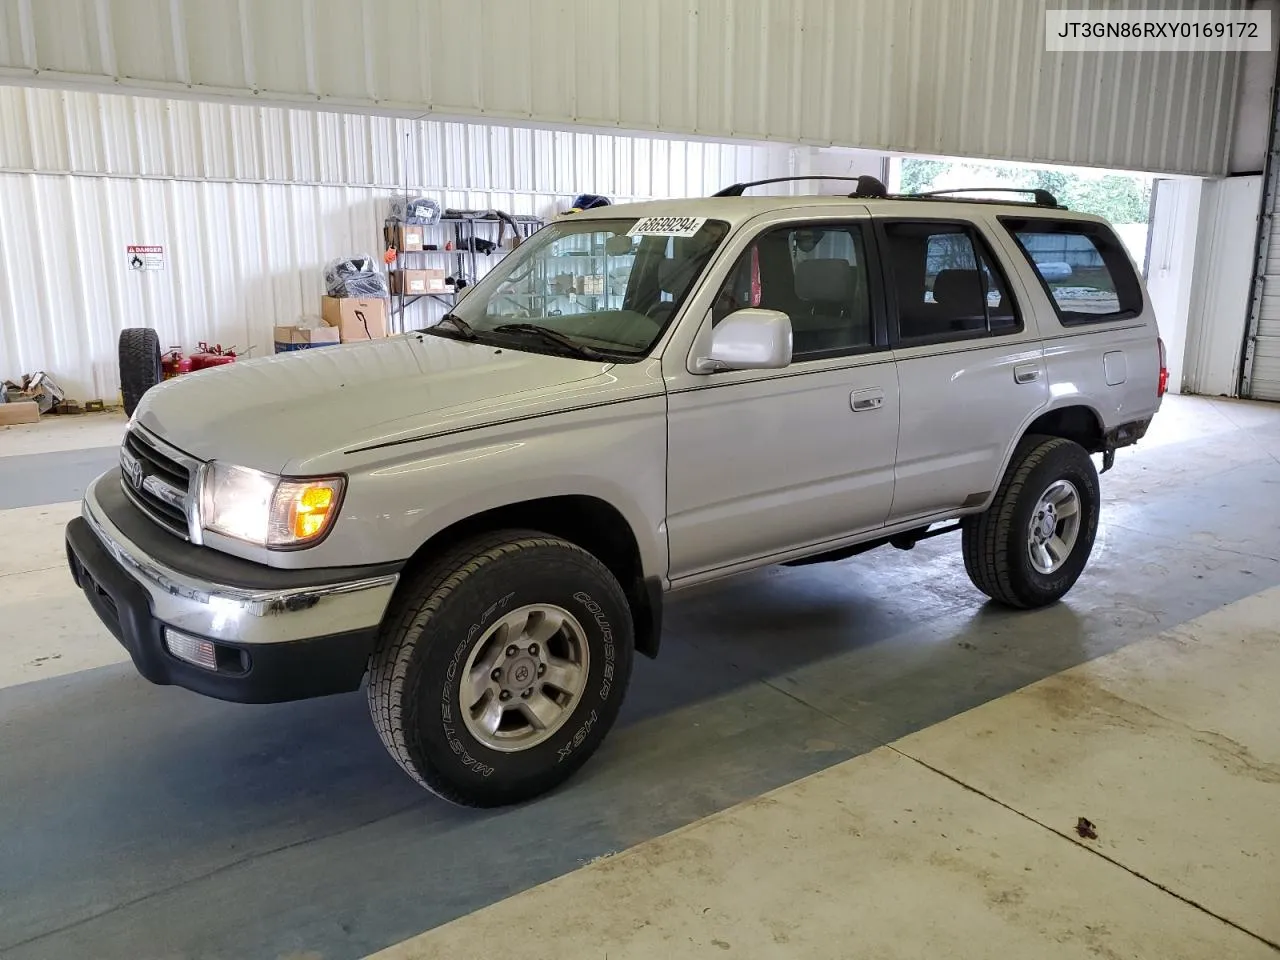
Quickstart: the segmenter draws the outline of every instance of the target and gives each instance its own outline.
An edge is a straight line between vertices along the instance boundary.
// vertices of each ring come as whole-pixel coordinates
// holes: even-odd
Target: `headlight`
[[[318,539],[328,530],[337,514],[345,482],[342,476],[301,480],[286,479],[251,469],[214,462],[207,467],[203,484],[201,519],[204,530],[270,548],[301,546]]]

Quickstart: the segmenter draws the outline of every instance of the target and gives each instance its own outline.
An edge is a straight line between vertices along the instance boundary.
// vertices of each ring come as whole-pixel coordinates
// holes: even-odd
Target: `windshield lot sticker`
[[[666,217],[649,217],[640,219],[628,232],[627,236],[648,236],[693,237],[706,222],[706,217]]]

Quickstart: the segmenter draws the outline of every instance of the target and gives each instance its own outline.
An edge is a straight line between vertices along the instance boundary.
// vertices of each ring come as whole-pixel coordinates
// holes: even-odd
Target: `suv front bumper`
[[[243,702],[274,702],[309,698],[358,689],[362,681],[382,617],[398,581],[400,564],[318,570],[276,570],[186,543],[158,527],[129,502],[120,488],[119,470],[109,471],[89,486],[79,516],[65,530],[70,571],[98,616],[128,651],[139,673],[156,684],[175,684],[215,698]],[[213,670],[176,658],[166,644],[166,628],[215,644],[216,666]]]

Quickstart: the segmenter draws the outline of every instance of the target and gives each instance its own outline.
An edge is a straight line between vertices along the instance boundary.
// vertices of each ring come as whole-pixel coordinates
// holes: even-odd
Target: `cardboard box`
[[[424,229],[422,225],[400,224],[387,229],[387,243],[403,252],[415,252],[424,250]]]
[[[421,295],[450,292],[453,288],[445,284],[447,273],[442,269],[407,269],[409,270],[393,271],[390,275],[392,293],[410,295]]]
[[[321,314],[325,323],[338,329],[341,342],[347,342],[381,338],[387,336],[387,301],[382,299],[346,298],[323,296]]]
[[[587,295],[599,295],[604,293],[604,277],[600,275],[583,275],[575,278],[575,287],[577,293]]]
[[[0,425],[8,425],[38,422],[40,417],[39,406],[35,401],[24,401],[0,403]]]
[[[336,344],[340,342],[339,329],[335,326],[326,326],[318,328],[306,328],[294,326],[275,326],[274,331],[275,353],[286,352],[314,347]]]

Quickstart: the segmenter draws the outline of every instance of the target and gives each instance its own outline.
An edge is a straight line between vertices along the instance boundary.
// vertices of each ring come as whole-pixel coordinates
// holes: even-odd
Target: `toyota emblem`
[[[141,489],[144,477],[144,472],[141,463],[129,453],[122,451],[120,460],[122,469],[130,484],[136,489]]]

